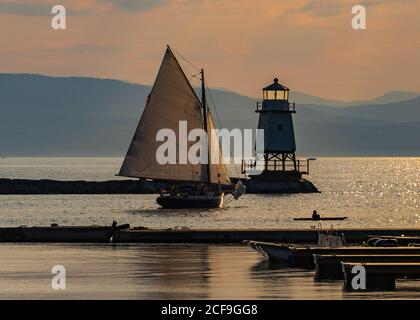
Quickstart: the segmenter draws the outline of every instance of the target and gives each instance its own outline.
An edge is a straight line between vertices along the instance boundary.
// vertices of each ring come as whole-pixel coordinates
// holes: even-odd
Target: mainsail
[[[230,180],[223,162],[219,165],[210,165],[210,182],[207,175],[206,165],[189,163],[161,164],[156,160],[156,151],[163,142],[155,140],[158,131],[164,128],[170,129],[176,133],[176,141],[177,159],[179,159],[180,144],[179,129],[179,121],[187,121],[187,131],[204,128],[202,106],[189,82],[169,47],[164,56],[161,66],[139,123],[119,173],[122,176],[170,181],[203,182],[230,184]],[[215,128],[210,113],[207,111],[209,122],[208,127]],[[196,141],[187,141],[187,151]]]

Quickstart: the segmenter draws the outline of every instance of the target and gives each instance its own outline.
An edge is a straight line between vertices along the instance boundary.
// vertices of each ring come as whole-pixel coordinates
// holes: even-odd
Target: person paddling
[[[312,215],[312,219],[315,220],[319,220],[320,218],[320,214],[318,214],[316,210],[314,210]]]

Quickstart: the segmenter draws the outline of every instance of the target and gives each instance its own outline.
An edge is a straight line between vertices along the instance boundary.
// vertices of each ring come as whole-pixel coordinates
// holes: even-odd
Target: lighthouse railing
[[[282,108],[281,110],[272,110],[271,108],[269,109],[270,111],[287,112],[291,112],[295,113],[296,111],[296,106],[295,102],[288,102],[286,108]],[[264,110],[263,102],[259,101],[261,102],[256,102],[256,112],[260,112]]]
[[[247,160],[243,159],[241,165],[241,170],[243,174],[249,170],[250,171],[254,170],[259,172],[266,171],[282,172],[289,171],[296,171],[302,174],[309,174],[309,159],[296,159],[296,165],[291,161],[283,161],[279,159],[271,159],[267,160],[263,163],[252,160]]]

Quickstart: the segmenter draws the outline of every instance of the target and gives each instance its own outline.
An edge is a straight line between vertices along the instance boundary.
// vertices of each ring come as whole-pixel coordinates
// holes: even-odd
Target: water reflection
[[[342,281],[322,282],[314,282],[314,270],[292,269],[280,264],[275,264],[263,261],[259,255],[246,246],[240,245],[143,244],[135,245],[101,245],[51,244],[45,245],[11,244],[0,244],[0,253],[3,257],[0,261],[0,298],[43,299],[213,299],[321,299],[420,298],[420,281],[398,281],[396,292],[348,293],[342,291]],[[65,266],[67,277],[67,289],[58,291],[51,288],[51,267],[58,264]]]
[[[209,284],[209,266],[208,247],[204,246],[182,245],[178,246],[168,245],[151,245],[131,248],[136,257],[136,263],[132,266],[134,270],[133,281],[140,294],[143,298],[170,299],[201,299],[208,298]]]

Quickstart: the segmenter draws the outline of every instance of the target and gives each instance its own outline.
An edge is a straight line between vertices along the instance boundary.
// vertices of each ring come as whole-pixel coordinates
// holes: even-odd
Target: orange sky
[[[113,78],[148,84],[153,82],[167,43],[196,65],[206,67],[209,86],[226,88],[250,96],[258,96],[262,87],[270,83],[275,75],[291,89],[322,97],[344,100],[368,99],[391,90],[420,91],[420,0],[252,0],[60,0],[0,0],[0,37],[2,45],[0,52],[0,72],[38,73],[58,76],[77,75]],[[51,28],[51,7],[55,4],[64,4],[68,11],[67,30],[57,32]],[[351,28],[351,6],[361,3],[367,6],[367,30],[355,31]],[[193,70],[186,68],[188,74]]]

